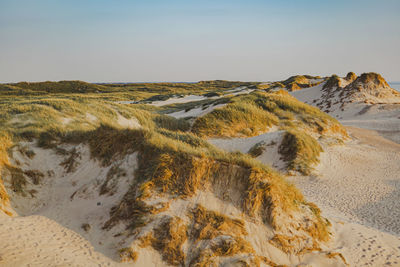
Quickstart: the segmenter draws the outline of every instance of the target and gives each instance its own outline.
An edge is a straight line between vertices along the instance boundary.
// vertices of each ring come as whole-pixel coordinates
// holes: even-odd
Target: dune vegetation
[[[196,119],[191,130],[195,134],[206,137],[220,137],[224,138],[235,137],[249,137],[258,135],[273,130],[272,126],[287,131],[279,150],[287,164],[289,170],[293,170],[305,174],[309,174],[313,168],[312,166],[319,162],[319,154],[322,150],[321,146],[317,140],[320,137],[331,139],[333,138],[334,142],[340,142],[341,138],[346,138],[347,134],[345,130],[337,120],[322,112],[318,108],[312,107],[297,100],[284,91],[274,92],[275,93],[255,92],[245,95],[231,98],[230,103],[222,108],[218,108],[207,114]],[[262,145],[254,148],[249,152],[253,156],[257,157],[263,153]]]
[[[68,150],[62,148],[64,144],[85,145],[89,148],[91,158],[98,161],[101,166],[110,167],[106,179],[99,189],[99,195],[112,195],[111,179],[123,179],[127,174],[112,163],[137,152],[138,167],[135,171],[135,179],[122,199],[114,204],[103,226],[105,232],[121,224],[125,225],[127,236],[135,235],[143,247],[150,246],[159,252],[165,262],[174,265],[180,265],[189,260],[191,266],[202,266],[212,264],[218,258],[245,254],[249,256],[252,266],[258,266],[262,261],[272,263],[264,256],[255,254],[254,248],[246,239],[246,222],[237,218],[232,218],[200,206],[187,210],[186,219],[163,214],[169,209],[171,202],[179,199],[188,200],[201,191],[209,191],[222,201],[227,201],[246,216],[271,228],[276,234],[271,243],[279,248],[296,254],[319,249],[319,243],[329,240],[329,222],[320,216],[318,207],[306,201],[300,192],[279,173],[251,156],[238,152],[230,153],[217,148],[207,141],[207,137],[243,137],[254,136],[268,131],[274,126],[287,131],[280,149],[290,169],[305,173],[309,171],[310,165],[315,164],[322,149],[313,135],[320,136],[328,133],[345,135],[345,131],[337,121],[317,109],[300,102],[284,92],[269,93],[257,91],[246,95],[228,96],[201,102],[201,106],[222,103],[226,105],[196,119],[193,124],[184,119],[176,119],[164,114],[168,110],[178,110],[193,108],[193,103],[176,104],[158,108],[143,104],[121,104],[115,101],[134,99],[137,89],[142,100],[161,92],[163,84],[153,84],[145,91],[147,84],[123,85],[90,85],[73,82],[69,83],[60,82],[53,85],[48,83],[3,85],[9,89],[0,89],[0,165],[3,169],[1,174],[11,178],[10,188],[5,188],[0,179],[0,196],[3,210],[7,211],[8,189],[22,196],[35,196],[35,192],[27,190],[26,183],[40,184],[43,174],[35,170],[23,170],[9,162],[9,149],[17,147],[25,156],[34,157],[34,152],[19,144],[23,141],[34,142],[37,147],[51,149],[66,159],[61,163],[66,173],[75,171],[79,155],[74,149]],[[208,82],[167,85],[166,93],[208,91],[214,90],[218,93],[239,85],[255,86],[253,83]],[[130,247],[124,247],[119,250],[122,261],[135,261],[139,254]],[[142,231],[151,225],[151,230],[147,235],[137,236]],[[155,203],[149,199],[162,198],[167,201]],[[188,239],[192,245],[187,249],[182,246]],[[207,249],[196,246],[201,241]],[[227,198],[227,191],[235,197]],[[114,96],[108,95],[111,91],[115,91]]]
[[[294,91],[304,89],[302,88],[307,88],[318,85],[319,84],[325,80],[325,78],[321,78],[320,76],[300,75],[294,75],[296,76],[292,76],[287,79],[282,81],[278,81],[266,84],[261,84],[257,86],[261,89],[268,89],[266,90],[281,88],[285,88],[290,91]]]
[[[248,95],[239,96],[231,98],[230,103],[222,108],[216,109],[208,114],[197,119],[192,127],[192,131],[200,136],[215,137],[229,137],[254,136],[267,131],[273,126],[277,126],[282,127],[286,126],[309,130],[321,134],[331,132],[335,132],[345,135],[345,131],[338,121],[316,108],[303,103],[297,100],[284,91],[280,91],[275,93],[255,92]]]

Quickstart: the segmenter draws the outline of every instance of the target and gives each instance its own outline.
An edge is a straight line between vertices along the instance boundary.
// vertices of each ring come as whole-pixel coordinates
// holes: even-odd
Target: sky
[[[307,74],[325,76],[333,74],[344,75],[349,71],[360,73],[373,71],[380,73],[389,81],[400,81],[400,0],[394,0],[240,0],[167,0],[0,0],[0,82],[59,80],[82,80],[90,82],[196,81],[217,79],[251,81],[262,81],[281,80],[295,74]]]

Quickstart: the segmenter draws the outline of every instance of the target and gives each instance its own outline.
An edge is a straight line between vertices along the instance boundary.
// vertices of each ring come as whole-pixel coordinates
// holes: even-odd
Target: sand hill
[[[400,103],[400,93],[390,87],[380,74],[374,73],[364,73],[357,77],[354,73],[350,72],[345,78],[341,78],[335,75],[331,76],[323,83],[318,86],[313,87],[293,93],[295,97],[302,101],[316,106],[327,113],[334,114],[338,114],[346,110],[352,109],[356,106],[360,109],[365,104],[369,105],[374,104],[387,104]]]
[[[261,83],[248,84],[236,82],[216,81],[185,85],[179,84],[102,85],[105,92],[70,93],[66,88],[37,97],[33,91],[0,91],[3,100],[0,112],[0,201],[0,266],[281,266],[396,266],[400,261],[400,222],[388,216],[387,210],[396,210],[397,202],[384,198],[377,207],[369,199],[397,193],[385,184],[398,172],[397,148],[391,143],[345,127],[337,120],[317,108],[301,102],[285,91],[267,92],[256,89]],[[333,88],[344,88],[360,79],[351,74],[345,79],[333,77],[326,81],[315,81],[318,85],[292,93],[316,90],[335,95]],[[370,155],[370,169],[361,172],[352,167],[352,158],[363,168],[363,154]],[[364,184],[354,191],[359,173]],[[383,145],[376,148],[369,147],[372,141]],[[192,95],[186,92],[196,90],[202,94]],[[166,93],[160,95],[162,85]],[[385,175],[378,175],[384,167]]]
[[[372,73],[365,73],[356,78],[355,73],[349,73],[345,78],[341,78],[335,75],[332,76],[326,81],[317,86],[290,93],[299,100],[317,107],[340,120],[342,124],[356,126],[378,131],[386,137],[396,142],[400,142],[399,134],[400,126],[398,119],[400,116],[400,93],[390,87],[380,74]]]

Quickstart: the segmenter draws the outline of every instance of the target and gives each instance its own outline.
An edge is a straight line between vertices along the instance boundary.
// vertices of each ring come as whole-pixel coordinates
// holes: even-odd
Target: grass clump
[[[279,147],[279,152],[283,157],[283,158],[288,164],[288,169],[290,170],[297,171],[308,176],[312,170],[312,165],[319,162],[319,155],[323,150],[319,143],[311,136],[304,132],[292,130],[288,130],[285,134],[283,138],[282,142]]]
[[[267,144],[266,143],[265,141],[262,141],[257,143],[249,149],[248,154],[255,158],[261,155],[266,149]]]
[[[206,210],[202,205],[198,205],[189,213],[189,217],[192,219],[193,225],[190,234],[191,239],[195,240],[212,239],[218,236],[226,234],[238,236],[243,236],[247,235],[244,222],[238,219],[232,219],[222,214],[212,211]]]
[[[26,195],[25,190],[25,186],[26,188],[27,181],[24,175],[24,173],[20,168],[9,165],[5,167],[9,173],[10,177],[10,184],[11,188],[14,192],[23,196],[25,196]]]
[[[161,222],[158,226],[154,228],[153,232],[141,237],[141,246],[144,247],[151,245],[155,249],[161,254],[164,261],[171,265],[178,266],[184,266],[186,257],[182,247],[188,237],[187,234],[187,227],[179,217],[164,216]]]
[[[136,262],[137,258],[138,258],[138,254],[133,249],[128,247],[129,248],[123,248],[119,250],[119,254],[121,262]]]
[[[115,194],[114,193],[115,187],[116,187],[118,183],[118,179],[122,177],[126,177],[127,174],[126,171],[119,166],[117,165],[113,165],[108,171],[106,177],[106,179],[101,186],[99,194],[102,195],[106,194],[111,195]]]
[[[154,120],[157,126],[164,129],[174,131],[188,131],[190,128],[190,123],[184,119],[183,118],[179,119],[176,119],[172,117],[168,116],[159,115],[154,118]]]
[[[29,177],[34,185],[38,185],[44,177],[44,174],[41,172],[37,170],[28,170],[23,172],[25,173],[24,174]]]

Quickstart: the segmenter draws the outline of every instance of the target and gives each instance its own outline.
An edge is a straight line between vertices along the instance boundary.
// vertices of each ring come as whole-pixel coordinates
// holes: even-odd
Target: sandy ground
[[[174,117],[178,119],[180,118],[191,117],[196,117],[203,116],[213,111],[214,109],[219,108],[220,108],[226,105],[227,104],[218,104],[216,105],[211,105],[205,108],[201,107],[194,108],[188,111],[183,110],[167,114],[168,115]]]
[[[3,216],[0,220],[0,234],[1,238],[0,247],[0,266],[83,266],[115,266],[115,262],[102,255],[101,253],[95,251],[92,245],[80,235],[43,216],[33,216],[12,218]]]
[[[333,222],[333,228],[336,235],[333,241],[333,247],[345,257],[347,262],[351,266],[369,266],[373,267],[390,266],[400,266],[400,241],[399,237],[385,233],[375,229],[366,227],[359,224],[349,223]],[[311,265],[314,266],[324,266],[322,265]]]
[[[317,166],[315,175],[307,177],[292,177],[291,179],[303,192],[308,199],[319,205],[328,217],[335,217],[371,226],[400,236],[400,145],[380,136],[375,132],[352,127],[347,128],[354,140],[349,142],[344,146],[334,146],[325,148],[325,152],[320,155],[321,163]]]

